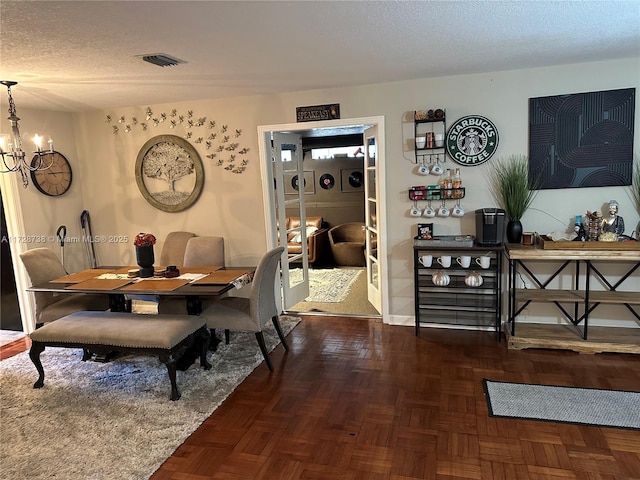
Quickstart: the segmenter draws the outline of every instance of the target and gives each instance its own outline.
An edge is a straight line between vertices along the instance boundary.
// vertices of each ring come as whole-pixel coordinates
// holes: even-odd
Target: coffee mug
[[[421,265],[425,267],[431,267],[432,263],[432,255],[425,255],[419,257],[418,260]]]
[[[450,210],[444,205],[439,208],[437,215],[441,217],[448,217],[450,214]]]
[[[486,269],[490,267],[491,259],[489,256],[483,256],[476,258],[475,261],[481,268]]]
[[[443,174],[444,173],[444,169],[443,168],[437,161],[431,169],[431,174],[439,176]]]
[[[459,205],[455,205],[457,206],[454,206],[451,212],[451,215],[455,217],[463,217],[465,213],[464,209]]]
[[[422,217],[433,218],[436,216],[436,211],[430,206],[426,206],[422,213]]]
[[[438,147],[443,147],[444,145],[444,134],[440,133],[436,133],[435,136],[435,146]]]
[[[423,164],[424,165],[420,165],[417,170],[418,174],[423,175],[428,175],[430,172],[428,167],[427,166]]]
[[[417,217],[421,216],[422,212],[418,207],[414,205],[415,206],[411,207],[409,214],[413,217]]]
[[[461,256],[456,258],[456,262],[462,267],[465,268],[469,268],[469,267],[471,263],[471,256]]]
[[[442,266],[445,268],[449,268],[451,265],[451,256],[442,256],[437,258],[437,262]]]
[[[426,141],[426,137],[424,136],[419,136],[415,138],[415,142],[416,148],[421,149],[425,148]]]

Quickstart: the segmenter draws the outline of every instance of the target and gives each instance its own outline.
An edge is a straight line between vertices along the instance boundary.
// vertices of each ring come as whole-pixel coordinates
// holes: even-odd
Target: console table
[[[591,250],[588,243],[579,243],[575,249],[565,248],[561,249],[543,248],[539,245],[527,246],[516,244],[506,244],[506,254],[509,266],[508,279],[508,313],[506,333],[509,348],[552,348],[569,349],[585,353],[611,352],[640,353],[640,294],[636,282],[640,273],[640,248],[619,248],[604,249],[602,244]],[[624,306],[639,323],[637,328],[589,326],[589,318],[597,307],[604,304]],[[566,322],[562,325],[519,322],[518,318],[529,305],[537,302],[554,303]],[[541,262],[545,262],[548,269],[544,277],[540,270]],[[616,274],[606,272],[613,264],[616,268]],[[523,287],[525,277],[529,284],[527,289]]]

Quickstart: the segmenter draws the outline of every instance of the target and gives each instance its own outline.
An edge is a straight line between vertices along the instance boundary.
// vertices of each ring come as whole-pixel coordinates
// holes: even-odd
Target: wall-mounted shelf
[[[410,201],[437,200],[457,200],[465,197],[465,187],[446,189],[447,188],[430,189],[424,186],[410,188],[408,193]]]
[[[444,141],[444,137],[446,129],[446,115],[444,109],[438,109],[434,110],[428,110],[428,112],[420,111],[414,111],[414,137],[415,155],[416,163],[424,160],[426,156],[436,153],[444,153],[445,149]],[[424,147],[418,147],[416,139],[423,136],[427,138]],[[436,142],[436,135],[441,135],[443,140]]]

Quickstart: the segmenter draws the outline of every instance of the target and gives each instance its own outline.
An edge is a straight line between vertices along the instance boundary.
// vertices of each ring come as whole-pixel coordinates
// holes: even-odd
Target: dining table
[[[167,268],[155,267],[155,276],[141,279],[137,274],[137,267],[129,266],[108,266],[84,270],[57,278],[50,281],[27,288],[29,292],[104,294],[109,296],[110,311],[131,312],[131,297],[138,296],[173,297],[185,297],[185,312],[194,315],[200,314],[202,310],[202,299],[206,297],[218,297],[235,288],[239,288],[251,282],[255,267],[196,266],[191,267],[177,266],[177,276],[167,276]]]
[[[155,267],[154,277],[140,278],[136,266],[109,266],[87,269],[60,277],[44,283],[31,286],[25,290],[32,292],[45,292],[63,294],[104,294],[109,296],[109,304],[111,312],[132,312],[132,299],[150,297],[161,303],[163,298],[185,298],[185,313],[198,316],[202,311],[202,299],[219,297],[235,288],[240,288],[251,283],[256,267],[227,267],[215,266],[176,266],[167,277],[167,267]],[[190,359],[182,363],[185,369],[197,358],[199,345],[195,345],[186,356]],[[212,337],[209,349],[215,350],[220,340],[216,337]],[[111,355],[98,359],[100,361],[108,361]]]

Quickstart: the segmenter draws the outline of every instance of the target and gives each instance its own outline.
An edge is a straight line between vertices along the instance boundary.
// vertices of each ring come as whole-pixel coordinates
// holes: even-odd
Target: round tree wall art
[[[163,211],[170,212],[178,212],[189,208],[198,198],[202,190],[204,181],[204,174],[202,162],[195,148],[183,138],[172,135],[159,135],[147,141],[140,150],[138,154],[135,167],[136,181],[139,189],[145,199],[153,206]]]

